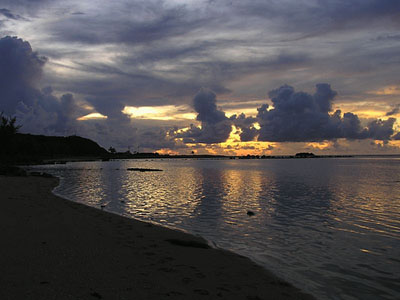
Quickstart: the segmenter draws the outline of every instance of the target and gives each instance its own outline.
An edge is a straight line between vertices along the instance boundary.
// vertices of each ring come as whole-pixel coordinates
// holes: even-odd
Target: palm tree
[[[20,125],[16,125],[16,117],[8,117],[3,114],[3,112],[1,112],[0,115],[0,136],[4,137],[11,136],[17,133],[18,131],[21,127]]]

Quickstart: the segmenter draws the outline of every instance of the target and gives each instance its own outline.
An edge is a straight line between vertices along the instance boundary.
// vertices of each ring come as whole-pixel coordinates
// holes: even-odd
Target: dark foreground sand
[[[58,184],[58,180],[53,178],[31,177],[10,177],[0,176],[0,299],[191,299],[313,299],[295,288],[272,275],[246,258],[224,251],[200,247],[205,244],[201,239],[184,233],[171,230],[115,215],[59,198],[51,193],[51,189]]]

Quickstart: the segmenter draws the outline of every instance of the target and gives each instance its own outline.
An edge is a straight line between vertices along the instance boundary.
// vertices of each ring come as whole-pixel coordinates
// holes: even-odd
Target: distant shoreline
[[[316,155],[309,152],[301,152],[294,155],[224,155],[202,154],[184,154],[178,155],[164,154],[160,154],[156,152],[135,152],[131,153],[129,150],[125,152],[118,152],[112,147],[108,150],[104,149],[95,142],[89,139],[76,136],[60,137],[62,136],[48,136],[16,133],[2,139],[4,145],[0,150],[0,167],[3,165],[30,165],[53,164],[65,164],[66,162],[81,161],[95,161],[99,160],[104,161],[126,159],[293,159],[316,158],[340,158],[363,157],[384,157],[399,156],[400,154],[333,154]]]
[[[167,159],[196,159],[205,160],[209,159],[222,160],[264,160],[287,159],[292,159],[296,160],[301,159],[314,159],[337,158],[381,158],[392,158],[400,157],[400,154],[366,154],[344,155],[315,155],[315,157],[297,157],[294,155],[285,155],[263,156],[255,156],[251,155],[245,156],[233,156],[211,155],[136,155],[132,154],[132,156],[114,157],[69,157],[51,158],[47,158],[37,161],[16,163],[15,165],[21,165],[19,166],[30,165],[61,164],[65,164],[71,162],[87,162],[102,161],[125,160],[135,160],[154,159],[158,160]]]

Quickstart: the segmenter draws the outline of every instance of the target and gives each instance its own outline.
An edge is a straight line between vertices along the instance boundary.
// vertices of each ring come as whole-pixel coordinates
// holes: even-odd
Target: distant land
[[[107,157],[109,152],[90,139],[83,138],[78,136],[71,136],[65,137],[37,135],[16,133],[5,137],[1,137],[0,158],[2,162],[22,163],[39,163],[45,160],[66,158],[89,157],[96,158]]]
[[[230,156],[222,155],[199,155],[195,154],[183,155],[174,155],[154,153],[131,153],[130,151],[122,152],[116,152],[111,146],[109,151],[103,148],[93,141],[89,139],[78,136],[70,136],[66,137],[37,135],[29,134],[16,133],[9,135],[0,137],[1,144],[0,151],[0,163],[13,164],[30,164],[53,163],[64,163],[68,161],[85,160],[103,160],[105,161],[113,159],[150,159],[171,158],[224,159],[286,159],[332,157],[352,157],[349,155],[329,155],[319,156],[312,153],[298,153],[295,155],[273,155],[275,156],[261,155]]]

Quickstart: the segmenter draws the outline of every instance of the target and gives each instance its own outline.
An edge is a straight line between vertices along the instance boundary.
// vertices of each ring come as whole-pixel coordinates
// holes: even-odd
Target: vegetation
[[[51,136],[24,134],[17,133],[21,126],[16,125],[16,117],[7,117],[1,112],[0,117],[0,164],[4,165],[36,163],[40,163],[43,159],[55,159],[81,157],[100,157],[109,155],[107,151],[91,140],[77,136],[62,137],[58,136]]]
[[[8,117],[3,114],[3,112],[1,112],[0,115],[0,137],[10,137],[18,132],[18,130],[22,127],[17,125],[16,124],[16,117]]]
[[[114,147],[110,146],[111,147],[107,150],[112,154],[115,154],[116,153],[116,149]]]

